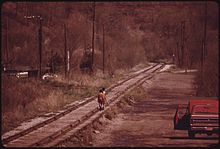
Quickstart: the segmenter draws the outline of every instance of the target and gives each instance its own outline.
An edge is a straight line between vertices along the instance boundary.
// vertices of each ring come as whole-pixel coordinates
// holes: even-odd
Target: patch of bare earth
[[[208,136],[204,134],[197,134],[195,139],[189,139],[186,131],[178,131],[173,129],[173,117],[175,113],[176,108],[178,104],[186,104],[190,98],[194,96],[195,92],[193,88],[193,81],[194,75],[190,74],[161,73],[149,81],[146,81],[142,86],[137,88],[131,93],[123,99],[129,101],[118,104],[116,112],[115,118],[108,120],[104,120],[107,118],[101,118],[106,122],[105,125],[100,125],[100,129],[96,133],[92,132],[92,137],[90,141],[91,146],[97,146],[95,147],[103,146],[108,147],[115,146],[138,147],[140,146],[153,147],[205,147],[216,146],[218,143],[218,136]]]

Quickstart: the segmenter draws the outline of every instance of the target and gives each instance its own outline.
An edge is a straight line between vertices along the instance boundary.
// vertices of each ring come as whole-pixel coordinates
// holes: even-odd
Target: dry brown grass
[[[65,78],[62,74],[53,80],[47,81],[40,81],[36,79],[31,78],[17,79],[12,77],[2,76],[2,92],[1,96],[2,106],[2,133],[6,132],[18,126],[21,122],[50,112],[54,112],[62,109],[65,105],[69,104],[74,101],[79,100],[96,95],[98,90],[102,87],[108,88],[109,86],[123,78],[123,75],[128,73],[128,70],[120,70],[116,71],[114,78],[107,73],[103,74],[101,70],[96,70],[96,72],[92,75],[87,74],[79,72],[75,72],[70,75],[69,79]],[[142,64],[136,67],[144,66]]]
[[[2,78],[2,92],[1,96],[2,108],[2,130],[3,132],[9,130],[14,127],[19,123],[24,120],[30,117],[29,112],[34,110],[30,110],[30,104],[38,98],[45,98],[47,95],[47,89],[45,89],[45,87],[41,85],[41,82],[37,81],[34,79],[19,79],[21,80],[12,77],[8,77],[3,75]]]

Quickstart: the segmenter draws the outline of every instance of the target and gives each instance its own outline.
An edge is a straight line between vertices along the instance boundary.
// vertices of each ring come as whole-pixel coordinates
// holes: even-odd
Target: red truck
[[[194,138],[196,133],[206,133],[207,135],[211,135],[215,133],[219,135],[219,108],[218,99],[214,99],[210,98],[212,99],[198,99],[190,100],[188,104],[189,105],[178,105],[174,118],[174,130],[188,130],[188,135],[190,138]]]

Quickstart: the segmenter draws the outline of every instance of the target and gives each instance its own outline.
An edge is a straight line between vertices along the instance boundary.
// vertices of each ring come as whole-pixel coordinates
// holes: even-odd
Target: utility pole
[[[9,57],[8,53],[9,49],[8,42],[9,44],[8,39],[9,39],[8,36],[9,36],[8,32],[9,22],[7,17],[6,24],[6,62],[7,64],[9,59],[8,55]]]
[[[51,49],[51,72],[54,73],[55,73],[54,64],[53,49]]]
[[[40,21],[39,34],[39,77],[41,77],[42,73],[42,23],[41,19],[42,20],[40,17],[39,21]]]
[[[203,57],[203,61],[205,61],[205,59],[208,53],[207,54],[206,41],[206,33],[207,19],[207,1],[205,1],[205,10],[204,23],[204,34],[203,47],[203,52],[204,50],[203,54],[204,52]]]
[[[92,60],[91,69],[90,67],[91,71],[93,71],[94,57],[94,46],[95,48],[94,44],[94,40],[95,26],[95,0],[93,3],[93,23],[92,36]]]
[[[112,54],[113,56],[112,51],[112,44],[110,44],[110,50],[108,52],[108,58],[109,70],[108,70],[110,75],[111,75],[112,78],[113,74],[113,67],[112,69],[114,60],[112,58]]]
[[[204,22],[204,35],[202,40],[202,44],[201,59],[201,70],[203,74],[203,67],[205,59],[206,55],[207,57],[206,41],[206,32],[207,18],[207,1],[205,1],[205,7]]]
[[[204,58],[204,39],[202,39],[202,48],[200,60],[201,62],[201,69],[203,72],[203,68]]]
[[[40,24],[38,31],[38,44],[39,46],[38,45],[39,49],[39,68],[38,77],[41,78],[42,72],[42,19],[44,19],[40,16],[24,16],[25,19],[37,19],[39,22],[39,26]]]
[[[176,52],[177,58],[177,62],[179,67],[180,65],[181,61],[180,63],[180,57],[179,52],[180,54],[179,49],[179,42],[178,41],[176,42],[177,48]]]
[[[70,63],[70,52],[68,48],[67,53],[67,76],[69,77]]]
[[[203,87],[204,82],[203,79],[203,75],[204,69],[203,71],[204,67],[203,69],[204,65],[205,59],[208,53],[207,54],[206,41],[206,32],[207,18],[207,1],[205,1],[205,12],[204,16],[205,14],[204,19],[204,36],[202,41],[202,45],[201,60],[201,84]]]
[[[103,73],[104,75],[105,63],[105,37],[104,24],[103,25]]]
[[[179,66],[180,66],[180,62],[179,49],[179,42],[180,42],[178,37],[179,35],[179,28],[177,25],[175,32],[176,30],[175,34],[176,40],[176,48],[175,52],[176,58],[175,56],[176,60],[176,64]]]
[[[180,57],[179,55],[180,59],[180,65],[182,68],[182,47],[183,43],[182,45],[183,39],[182,38],[183,34],[182,36],[183,32],[183,24],[181,21],[180,34],[180,44],[179,42],[180,50]]]
[[[67,70],[68,72],[67,67],[67,47],[66,34],[66,26],[64,23],[64,55],[65,69],[65,77],[67,77]]]
[[[182,21],[181,24],[181,66],[185,65],[184,64],[184,46],[185,42],[184,44],[185,40],[185,21]]]

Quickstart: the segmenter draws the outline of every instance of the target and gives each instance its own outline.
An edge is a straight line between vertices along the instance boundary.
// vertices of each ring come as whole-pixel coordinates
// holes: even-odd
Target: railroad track
[[[89,98],[83,102],[82,102],[77,105],[72,105],[62,112],[46,120],[18,133],[2,139],[3,145],[6,147],[20,147],[41,146],[55,146],[61,143],[73,133],[79,130],[83,126],[87,124],[89,119],[94,119],[101,115],[105,111],[98,111],[97,105],[96,96],[92,96],[94,97]],[[152,78],[157,70],[162,68],[165,64],[156,64],[138,72],[134,73],[126,79],[117,83],[114,85],[106,89],[107,91],[107,96],[109,101],[109,105],[112,105],[121,97],[127,92],[131,90],[139,84],[145,80]]]

